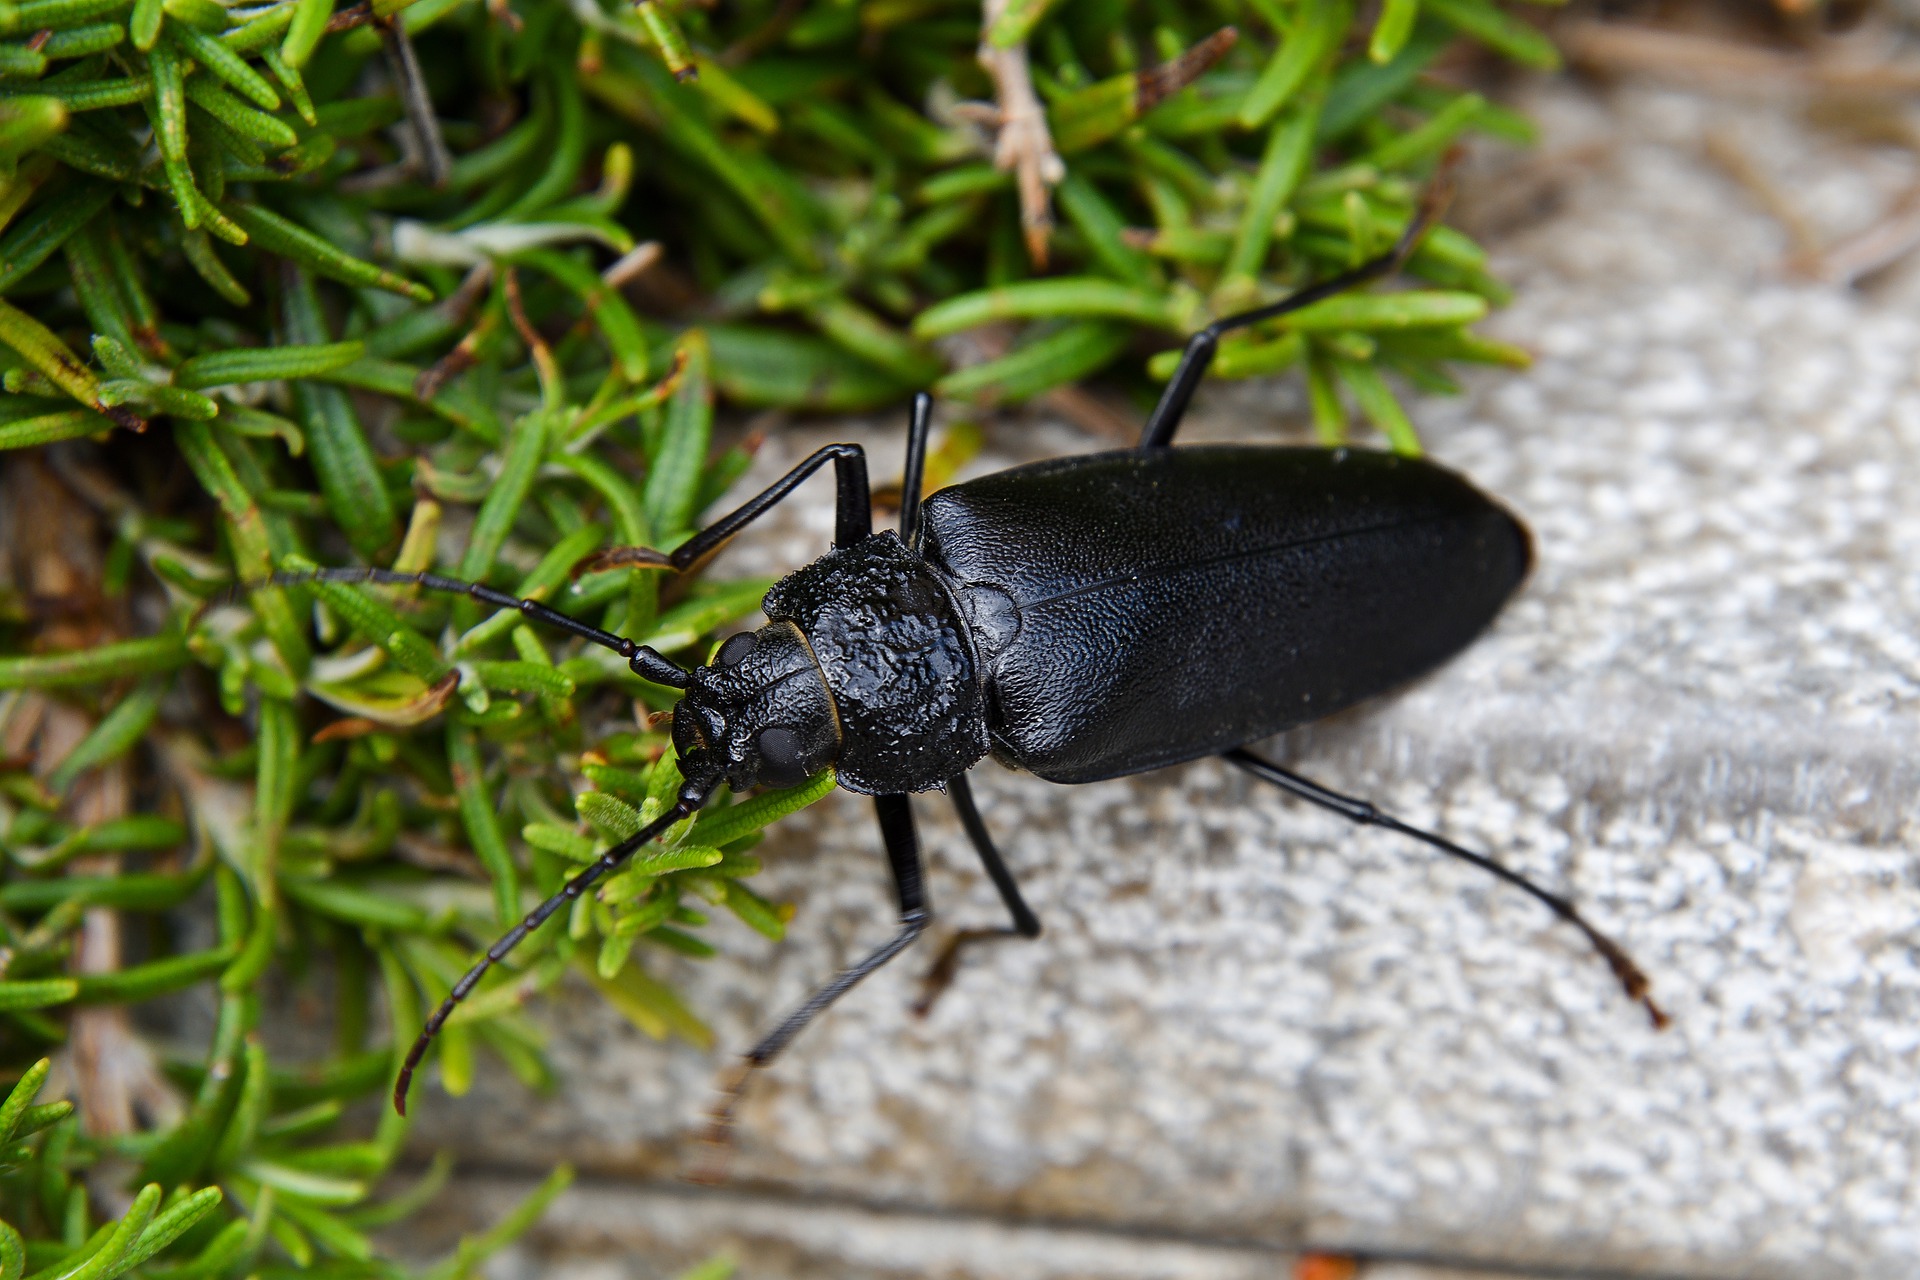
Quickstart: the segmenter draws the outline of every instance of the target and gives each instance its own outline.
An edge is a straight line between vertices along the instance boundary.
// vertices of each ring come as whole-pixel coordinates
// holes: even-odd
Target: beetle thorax
[[[835,705],[839,728],[838,776],[844,787],[872,795],[936,789],[981,759],[988,751],[984,691],[971,639],[946,586],[924,561],[890,532],[872,536],[849,548],[838,548],[779,582],[764,600],[765,613],[777,623],[790,622],[802,634]]]

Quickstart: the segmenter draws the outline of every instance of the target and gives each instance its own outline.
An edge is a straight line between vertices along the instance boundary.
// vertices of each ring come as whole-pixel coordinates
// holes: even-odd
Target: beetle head
[[[694,670],[674,717],[673,740],[687,782],[708,790],[724,780],[736,793],[754,785],[792,786],[833,763],[839,752],[840,736],[835,706],[809,648],[794,625],[780,620],[753,632],[737,633],[722,644],[711,664]]]

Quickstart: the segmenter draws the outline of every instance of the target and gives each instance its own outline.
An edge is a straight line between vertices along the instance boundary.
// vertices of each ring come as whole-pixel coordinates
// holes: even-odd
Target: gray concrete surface
[[[800,1041],[745,1105],[731,1188],[696,1196],[674,1188],[723,1054],[647,1042],[586,997],[550,1012],[567,1097],[536,1105],[498,1074],[457,1104],[429,1089],[420,1136],[483,1169],[461,1200],[472,1222],[489,1221],[520,1176],[564,1156],[597,1172],[500,1275],[655,1276],[704,1252],[707,1238],[753,1245],[747,1276],[1233,1276],[1281,1273],[1286,1250],[1306,1245],[1492,1266],[1708,1277],[1910,1277],[1920,1266],[1920,801],[1920,393],[1912,274],[1864,294],[1781,283],[1779,230],[1698,152],[1707,123],[1733,130],[1821,225],[1859,223],[1912,176],[1913,160],[1808,134],[1786,110],[1633,90],[1608,103],[1565,88],[1541,99],[1549,155],[1587,155],[1552,214],[1506,236],[1499,253],[1518,300],[1487,327],[1540,352],[1532,372],[1471,377],[1467,396],[1416,407],[1431,452],[1513,502],[1538,534],[1540,569],[1490,637],[1417,688],[1275,744],[1288,761],[1568,889],[1648,967],[1676,1025],[1656,1035],[1579,940],[1531,902],[1387,834],[1356,832],[1209,762],[1120,783],[1061,789],[984,766],[975,785],[1049,933],[976,959],[927,1021],[906,1012],[924,954],[872,980]],[[793,937],[778,948],[723,926],[723,960],[662,966],[733,1050],[888,929],[884,866],[865,805],[842,796],[795,820],[770,845],[762,890],[799,904]],[[936,904],[948,924],[995,921],[992,895],[939,802],[923,803]],[[1292,392],[1240,386],[1209,397],[1202,436],[1273,434],[1301,418]],[[743,549],[741,568],[790,562],[826,541],[825,489],[805,494],[799,542]],[[1071,430],[1003,429],[993,458],[1091,448]],[[770,476],[823,435],[781,434],[757,471]],[[891,459],[900,438],[890,422],[850,433]]]

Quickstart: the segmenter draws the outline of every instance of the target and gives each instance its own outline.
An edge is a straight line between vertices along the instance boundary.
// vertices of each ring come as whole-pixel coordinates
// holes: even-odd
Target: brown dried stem
[[[1006,6],[1007,0],[985,0],[978,60],[994,81],[999,115],[994,157],[997,168],[1015,172],[1022,226],[1031,261],[1038,270],[1047,267],[1052,220],[1049,191],[1065,177],[1065,165],[1054,149],[1043,106],[1034,91],[1025,42],[1004,49],[993,46],[985,36]]]

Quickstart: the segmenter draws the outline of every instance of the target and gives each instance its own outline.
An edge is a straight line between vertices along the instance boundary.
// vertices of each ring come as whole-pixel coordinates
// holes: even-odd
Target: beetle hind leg
[[[1629,997],[1644,1006],[1655,1029],[1664,1029],[1671,1019],[1650,996],[1650,980],[1619,944],[1590,924],[1568,898],[1551,892],[1487,856],[1463,848],[1434,833],[1415,827],[1379,810],[1369,802],[1327,789],[1240,747],[1221,754],[1222,758],[1260,779],[1357,824],[1379,826],[1414,838],[1440,851],[1474,865],[1535,898],[1566,923],[1579,930],[1603,958]]]
[[[1010,939],[1037,939],[1042,933],[1041,922],[1025,901],[1017,884],[981,818],[964,774],[947,781],[948,791],[963,826],[1012,919],[1010,927],[962,929],[949,939],[924,977],[921,991],[911,1010],[923,1018],[956,977],[964,950],[979,943]]]

